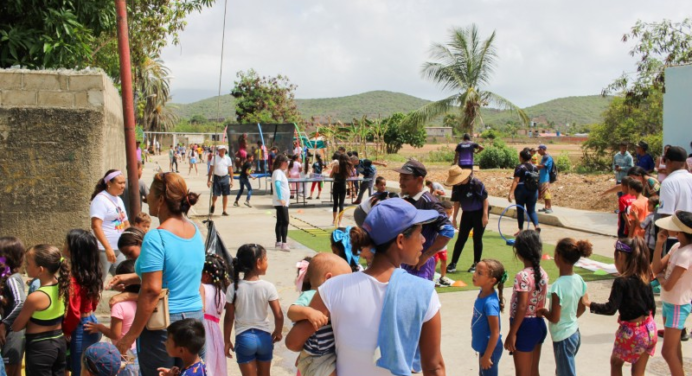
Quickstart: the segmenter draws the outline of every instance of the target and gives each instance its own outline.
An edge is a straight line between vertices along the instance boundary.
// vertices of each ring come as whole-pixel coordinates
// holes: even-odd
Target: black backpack
[[[535,166],[531,165],[531,171],[525,164],[524,166],[525,169],[524,176],[525,177],[524,182],[525,188],[530,191],[537,191],[539,188],[539,178],[540,176],[538,171]]]
[[[551,157],[552,164],[551,169],[549,173],[549,180],[551,184],[557,181],[558,173],[557,164],[556,166],[555,160]]]

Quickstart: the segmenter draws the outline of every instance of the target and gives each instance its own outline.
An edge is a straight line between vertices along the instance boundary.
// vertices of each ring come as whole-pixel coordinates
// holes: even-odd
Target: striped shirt
[[[307,340],[304,345],[303,350],[313,356],[321,356],[335,352],[335,342],[334,335],[330,321],[328,324],[320,328],[311,336]],[[303,291],[298,299],[294,304],[299,306],[308,307],[312,299],[316,292],[316,290]]]

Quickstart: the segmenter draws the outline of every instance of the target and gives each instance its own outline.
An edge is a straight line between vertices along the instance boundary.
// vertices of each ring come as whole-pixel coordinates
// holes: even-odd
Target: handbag
[[[146,330],[154,331],[165,330],[170,324],[169,301],[169,288],[162,288],[155,307],[146,325]],[[159,234],[164,249],[165,249],[165,245],[160,233]]]

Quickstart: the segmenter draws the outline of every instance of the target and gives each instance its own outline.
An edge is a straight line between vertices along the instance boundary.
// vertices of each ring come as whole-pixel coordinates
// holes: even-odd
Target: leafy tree
[[[396,153],[402,148],[405,143],[417,148],[424,146],[426,139],[425,127],[405,123],[406,114],[396,113],[381,121],[386,125],[386,130],[383,139],[386,146],[387,153],[392,154]]]
[[[423,124],[440,115],[445,114],[453,110],[460,110],[460,130],[473,133],[474,127],[482,125],[481,108],[493,104],[500,108],[514,110],[525,124],[529,121],[528,116],[518,107],[508,100],[492,92],[480,89],[483,85],[488,85],[497,55],[493,43],[495,36],[495,31],[485,40],[481,41],[477,28],[475,24],[465,29],[455,28],[451,31],[450,40],[446,45],[437,43],[433,44],[430,54],[435,61],[423,64],[422,74],[441,86],[443,90],[453,90],[458,92],[447,98],[426,105],[411,114],[407,120],[416,124]]]
[[[203,124],[207,123],[207,119],[202,115],[196,114],[197,115],[193,115],[189,120],[190,123],[193,124]]]
[[[280,75],[273,77],[261,77],[252,69],[246,72],[241,71],[237,73],[238,80],[230,93],[236,100],[235,110],[238,123],[285,123],[300,122],[301,118],[296,106],[294,93],[296,86],[290,83],[288,77]]]
[[[636,44],[630,51],[630,55],[639,57],[635,77],[631,77],[625,73],[602,91],[602,95],[624,92],[628,102],[636,104],[645,100],[651,95],[656,96],[660,92],[665,92],[665,86],[664,76],[665,68],[672,66],[687,64],[692,62],[692,19],[688,18],[680,22],[675,23],[665,19],[661,22],[648,23],[638,20],[629,32],[623,36],[622,41],[636,40]]]

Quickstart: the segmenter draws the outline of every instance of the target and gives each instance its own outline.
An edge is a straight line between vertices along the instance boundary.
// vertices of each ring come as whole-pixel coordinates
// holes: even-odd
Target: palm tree
[[[140,103],[137,107],[141,109],[140,116],[140,120],[146,130],[162,131],[172,127],[177,123],[178,118],[172,110],[167,107],[171,97],[170,86],[170,81],[171,77],[169,68],[164,65],[162,60],[157,58],[146,58],[135,70],[136,88]]]
[[[430,52],[431,58],[436,61],[424,63],[422,70],[422,75],[441,85],[443,90],[454,90],[456,93],[449,97],[426,105],[411,114],[407,120],[417,126],[421,126],[436,117],[458,109],[460,112],[461,130],[473,133],[474,127],[483,124],[481,113],[481,108],[492,104],[502,109],[508,109],[516,112],[524,124],[528,124],[529,119],[525,112],[508,100],[499,95],[489,91],[481,90],[481,86],[489,84],[490,77],[493,71],[497,55],[493,42],[495,38],[495,31],[486,40],[481,41],[476,24],[465,29],[455,28],[451,30],[451,38],[448,44],[433,43]]]

